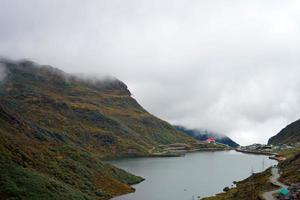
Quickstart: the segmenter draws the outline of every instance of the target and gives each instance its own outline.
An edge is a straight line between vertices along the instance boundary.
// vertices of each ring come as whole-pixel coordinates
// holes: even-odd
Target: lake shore
[[[235,151],[248,154],[264,155],[269,156],[273,156],[278,155],[276,153],[268,152],[258,151],[244,150],[239,149],[235,149]]]

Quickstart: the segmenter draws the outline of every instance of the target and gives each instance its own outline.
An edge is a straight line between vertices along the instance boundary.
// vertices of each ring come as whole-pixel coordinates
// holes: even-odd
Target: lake
[[[233,181],[243,180],[251,175],[251,171],[260,172],[277,163],[277,162],[268,158],[268,156],[247,154],[241,153],[234,151],[223,151],[219,152],[199,152],[189,153],[182,157],[141,158],[131,158],[112,161],[110,163],[118,167],[137,175],[144,177],[146,180],[141,183],[133,186],[137,192],[113,198],[113,200],[165,200],[169,199],[176,200],[190,200],[197,199],[197,196],[205,197],[214,195],[221,192],[224,187],[233,185]]]

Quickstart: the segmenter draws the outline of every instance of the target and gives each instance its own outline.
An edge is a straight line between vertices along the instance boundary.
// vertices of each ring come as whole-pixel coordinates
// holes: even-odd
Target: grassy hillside
[[[0,175],[0,196],[3,196],[26,199],[105,199],[111,196],[134,191],[128,184],[140,182],[142,178],[129,174],[126,172],[101,162],[98,154],[89,151],[79,146],[70,145],[55,140],[59,140],[60,136],[32,124],[18,117],[16,117],[5,111],[1,105],[0,110]],[[51,141],[45,137],[56,138]]]
[[[281,163],[280,163],[279,167],[280,167],[282,173],[281,177],[281,181],[289,185],[293,183],[299,183],[300,181],[300,150],[298,150],[298,152],[296,155],[289,158],[285,161]]]
[[[99,81],[93,80],[84,80],[70,75],[49,66],[40,66],[28,61],[17,62],[1,61],[2,65],[5,65],[6,77],[0,84],[0,199],[11,197],[18,199],[106,199],[112,196],[134,191],[129,185],[139,182],[143,179],[101,162],[101,159],[109,157],[147,155],[152,148],[160,145],[178,142],[183,143],[195,142],[191,138],[174,129],[170,124],[155,117],[143,109],[132,97],[125,84],[115,79],[107,79]]]
[[[283,129],[277,134],[269,139],[268,144],[288,144],[299,143],[300,141],[300,119],[290,124]]]

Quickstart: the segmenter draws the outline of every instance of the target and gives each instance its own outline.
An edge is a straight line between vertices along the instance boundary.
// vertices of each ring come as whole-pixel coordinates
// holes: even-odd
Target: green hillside
[[[0,61],[5,67],[6,77],[0,84],[0,199],[107,199],[113,196],[134,191],[129,185],[140,182],[142,178],[133,175],[102,162],[102,158],[110,158],[122,156],[141,156],[149,154],[149,150],[162,144],[195,142],[193,139],[175,130],[170,124],[155,117],[143,109],[131,95],[125,84],[115,79],[95,80],[84,80],[68,74],[49,66],[41,66],[28,61],[17,62],[7,61]]]

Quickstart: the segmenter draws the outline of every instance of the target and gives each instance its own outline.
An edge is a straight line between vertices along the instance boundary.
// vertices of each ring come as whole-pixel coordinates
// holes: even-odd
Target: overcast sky
[[[109,74],[118,78],[126,83],[136,99],[150,112],[174,124],[183,125],[192,128],[204,128],[226,134],[241,144],[266,143],[268,138],[278,132],[287,124],[300,118],[300,1],[277,0],[130,0],[20,0],[0,0],[0,55],[14,59],[29,58],[41,64],[49,64],[71,73],[82,73],[100,76]]]

